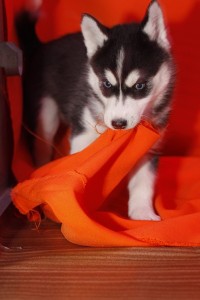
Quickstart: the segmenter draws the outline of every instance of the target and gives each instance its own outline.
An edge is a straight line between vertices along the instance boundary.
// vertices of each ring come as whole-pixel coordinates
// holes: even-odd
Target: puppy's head
[[[165,123],[164,116],[168,113],[169,107],[167,97],[171,88],[173,70],[171,61],[170,46],[165,27],[162,11],[157,1],[152,1],[148,8],[145,16],[142,22],[138,24],[137,23],[116,26],[110,29],[104,26],[95,19],[89,15],[84,15],[82,20],[81,27],[87,52],[89,63],[89,71],[88,80],[90,85],[102,106],[103,114],[103,120],[106,126],[113,129],[127,129],[135,127],[143,118],[152,120],[158,118],[157,123]],[[165,112],[162,117],[161,111]]]

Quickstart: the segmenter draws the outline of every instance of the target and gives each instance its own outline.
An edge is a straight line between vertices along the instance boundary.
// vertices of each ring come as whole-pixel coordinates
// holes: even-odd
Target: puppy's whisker
[[[151,118],[147,115],[143,114],[141,117],[141,120],[144,121],[149,121],[150,119]]]
[[[60,157],[64,157],[66,155],[60,151],[54,144],[49,142],[41,137],[30,129],[23,123],[22,125],[26,131],[30,134],[36,139],[37,139],[47,145],[51,146]]]
[[[90,122],[86,120],[85,122],[94,129],[95,129],[95,126]]]

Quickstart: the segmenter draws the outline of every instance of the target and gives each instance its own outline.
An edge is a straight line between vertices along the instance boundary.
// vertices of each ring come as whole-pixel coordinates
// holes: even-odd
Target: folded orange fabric
[[[128,197],[122,181],[138,161],[158,139],[159,134],[147,126],[140,124],[136,129],[125,131],[116,131],[108,130],[104,133],[92,144],[84,150],[76,154],[68,156],[50,163],[35,171],[30,179],[18,184],[12,191],[12,200],[21,213],[31,216],[36,220],[39,216],[36,207],[40,206],[46,216],[62,224],[62,232],[69,241],[77,244],[91,246],[137,246],[160,245],[174,245],[195,246],[200,245],[200,232],[199,227],[200,217],[199,158],[165,158],[161,160],[160,173],[157,189],[156,207],[163,220],[161,222],[129,220],[123,213],[127,206]]]

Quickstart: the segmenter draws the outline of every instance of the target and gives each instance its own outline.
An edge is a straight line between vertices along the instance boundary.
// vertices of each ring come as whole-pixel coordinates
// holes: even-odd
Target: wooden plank
[[[145,248],[91,248],[74,245],[65,240],[60,231],[60,225],[47,220],[42,222],[38,231],[16,212],[6,215],[1,225],[2,231],[2,245],[0,260],[0,299],[11,299],[15,300],[36,299],[135,299],[183,299],[200,299],[200,248],[171,248],[167,247]]]

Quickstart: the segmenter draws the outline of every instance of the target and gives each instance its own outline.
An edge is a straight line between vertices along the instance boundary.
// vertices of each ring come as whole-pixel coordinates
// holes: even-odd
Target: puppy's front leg
[[[145,157],[131,177],[128,186],[129,194],[128,213],[130,218],[134,220],[150,220],[159,221],[160,217],[155,213],[153,205],[154,188],[155,184],[156,174],[155,168],[153,165],[152,158],[145,156]]]

